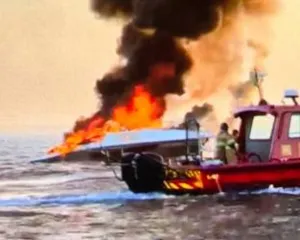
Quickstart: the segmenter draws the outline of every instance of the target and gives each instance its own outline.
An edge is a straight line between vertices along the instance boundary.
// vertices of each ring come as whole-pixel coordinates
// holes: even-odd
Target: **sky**
[[[274,37],[269,58],[266,62],[266,68],[268,76],[264,84],[264,90],[266,95],[270,100],[275,101],[283,97],[283,89],[292,88],[300,90],[300,40],[300,29],[298,25],[300,18],[299,10],[300,6],[300,1],[296,0],[289,0],[287,1],[283,1],[281,13],[278,16],[273,25]]]
[[[93,89],[96,80],[116,62],[115,50],[116,44],[116,39],[119,35],[120,28],[117,24],[104,22],[98,19],[90,10],[87,1],[75,0],[70,1],[34,0],[11,0],[7,1],[0,1],[0,77],[1,81],[0,94],[0,131],[10,130],[41,129],[47,128],[51,129],[70,128],[77,117],[81,115],[88,115],[96,110],[98,102]]]
[[[1,0],[0,5],[0,77],[1,84],[0,91],[0,131],[20,131],[34,129],[38,131],[48,129],[69,129],[77,117],[81,115],[88,115],[96,110],[98,102],[93,89],[96,79],[102,76],[118,60],[115,54],[116,40],[120,33],[120,23],[101,21],[90,11],[88,1],[76,0],[69,1],[65,0],[58,1],[48,0]],[[268,99],[275,101],[282,97],[282,88],[300,88],[300,29],[298,25],[300,21],[300,15],[298,11],[300,4],[300,0],[287,0],[281,15],[275,21],[273,47],[267,63],[268,78],[266,79],[264,91]]]

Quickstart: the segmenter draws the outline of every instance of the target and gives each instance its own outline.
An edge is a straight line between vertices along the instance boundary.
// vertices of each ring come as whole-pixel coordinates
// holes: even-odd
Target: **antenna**
[[[261,72],[255,67],[253,71],[251,72],[250,73],[250,80],[253,81],[254,86],[256,86],[258,90],[259,96],[259,104],[267,104],[266,100],[264,98],[262,87],[263,78],[267,75],[265,74],[267,73]]]

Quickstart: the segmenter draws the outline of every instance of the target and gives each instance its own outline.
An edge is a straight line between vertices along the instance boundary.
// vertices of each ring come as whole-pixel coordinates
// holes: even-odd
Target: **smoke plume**
[[[133,5],[131,0],[92,0],[91,3],[91,9],[96,12],[97,12],[102,16],[106,18],[125,17],[127,17],[132,16],[133,10]]]
[[[201,106],[196,105],[192,107],[191,111],[187,112],[185,116],[185,119],[189,117],[189,116],[194,118],[198,120],[200,120],[210,113],[213,112],[213,106],[211,104],[205,103]]]
[[[171,105],[169,112],[177,111],[179,105],[192,100],[205,101],[220,91],[226,90],[233,98],[246,96],[252,86],[241,84],[238,91],[227,91],[234,85],[238,85],[241,78],[255,66],[262,65],[269,52],[269,19],[278,9],[278,0],[259,1],[255,0],[122,0],[91,0],[91,9],[103,18],[125,18],[124,26],[120,39],[120,44],[117,50],[118,54],[127,61],[125,65],[113,70],[97,81],[95,89],[102,103],[101,110],[97,113],[106,118],[110,118],[113,108],[128,101],[135,86],[142,83],[153,96],[161,99],[162,106]],[[207,104],[205,112],[195,107],[192,111],[202,118],[213,111]],[[174,94],[186,96],[184,100],[172,104]],[[214,109],[221,109],[216,102]]]
[[[204,103],[204,104],[200,106],[196,105],[193,106],[191,110],[187,112],[184,116],[182,123],[179,124],[177,128],[185,128],[187,122],[188,122],[193,119],[197,121],[198,123],[200,122],[210,114],[214,113],[213,112],[213,107],[212,105],[208,103]]]
[[[102,102],[102,107],[101,114],[108,117],[111,115],[111,111],[114,107],[127,101],[134,87],[139,84],[145,85],[152,96],[159,97],[163,97],[167,94],[183,94],[183,89],[182,75],[188,70],[191,65],[191,61],[185,51],[176,42],[170,35],[163,32],[157,32],[150,36],[146,36],[137,31],[130,22],[124,29],[120,45],[118,49],[119,54],[129,60],[125,67],[123,66],[106,75],[96,83],[96,90]]]

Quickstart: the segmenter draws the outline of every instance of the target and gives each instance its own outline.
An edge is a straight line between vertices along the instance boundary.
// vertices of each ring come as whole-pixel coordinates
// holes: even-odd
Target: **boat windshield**
[[[273,115],[268,114],[266,115],[260,115],[254,116],[251,127],[249,138],[252,140],[266,140],[270,139],[272,134],[275,118]]]

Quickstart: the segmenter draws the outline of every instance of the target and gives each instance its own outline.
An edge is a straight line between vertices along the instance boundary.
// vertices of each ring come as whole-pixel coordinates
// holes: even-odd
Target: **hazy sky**
[[[88,1],[76,0],[69,1],[65,0],[56,1],[50,0],[1,0],[0,5],[0,64],[1,68],[0,77],[1,81],[0,94],[0,130],[15,130],[35,128],[40,129],[44,126],[69,128],[77,117],[82,114],[87,115],[96,110],[97,102],[93,89],[96,78],[101,76],[116,60],[114,53],[116,44],[116,38],[119,34],[119,26],[101,21],[90,11]],[[276,97],[274,93],[281,94],[281,87],[296,87],[300,90],[300,27],[299,0],[286,0],[287,4],[285,11],[276,23],[276,36],[273,50],[268,63],[268,70],[269,76],[265,91],[272,98]],[[272,91],[267,90],[272,86]]]
[[[96,78],[101,76],[115,61],[115,50],[116,38],[119,34],[119,30],[116,25],[105,23],[97,19],[89,9],[88,1],[74,0],[70,1],[34,0],[13,0],[5,1],[1,0],[0,5],[0,64],[1,68],[0,75],[1,82],[0,93],[0,130],[16,128],[16,129],[31,128],[38,126],[57,126],[70,127],[75,119],[81,114],[89,114],[96,110],[97,102],[93,89]]]
[[[274,26],[274,41],[269,59],[267,62],[268,77],[265,82],[264,87],[267,97],[274,100],[282,97],[283,88],[296,88],[299,92],[300,90],[300,28],[298,24],[300,21],[300,16],[299,12],[300,4],[300,0],[283,0],[283,8],[281,13],[276,20]]]

